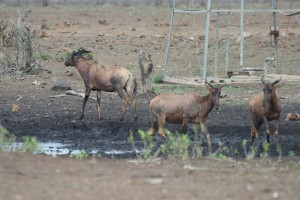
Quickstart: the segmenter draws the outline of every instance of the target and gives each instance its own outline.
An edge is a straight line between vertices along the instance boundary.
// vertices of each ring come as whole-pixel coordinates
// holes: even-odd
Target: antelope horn
[[[77,53],[81,54],[79,55],[86,53],[90,53],[91,51],[84,49],[80,49],[80,51],[79,49]]]
[[[214,86],[208,82],[206,81],[208,80],[205,80],[205,84],[206,84],[212,88],[213,90],[214,88]]]
[[[279,79],[275,80],[272,84],[272,86],[273,86],[281,81],[281,76]]]
[[[224,84],[220,86],[219,85],[219,89],[220,89],[227,85],[225,81]]]

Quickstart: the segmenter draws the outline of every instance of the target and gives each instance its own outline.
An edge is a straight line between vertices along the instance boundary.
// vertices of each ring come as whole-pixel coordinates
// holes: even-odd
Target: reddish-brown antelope
[[[270,138],[269,140],[270,132],[268,122],[269,121],[275,120],[275,129],[274,136],[276,144],[278,143],[279,134],[278,130],[279,126],[279,121],[281,110],[281,105],[280,98],[276,90],[277,86],[275,85],[280,82],[281,78],[278,79],[271,83],[264,80],[264,74],[261,79],[261,81],[263,84],[263,93],[261,93],[252,98],[249,103],[249,106],[252,117],[253,125],[251,129],[252,145],[254,142],[255,137],[257,138],[259,134],[259,129],[264,122],[266,130],[265,133],[267,137],[267,142],[270,143]]]
[[[122,67],[114,66],[109,67],[96,63],[91,64],[86,61],[82,55],[82,54],[92,52],[85,50],[80,50],[77,52],[73,52],[70,58],[65,61],[65,66],[75,66],[79,72],[82,78],[86,88],[85,95],[83,102],[82,112],[80,118],[83,119],[84,117],[84,112],[87,101],[90,95],[91,91],[97,91],[97,109],[99,118],[101,118],[100,111],[101,91],[110,92],[117,91],[118,94],[123,101],[122,111],[123,113],[121,120],[123,120],[128,102],[128,99],[130,99],[134,113],[134,117],[136,120],[136,98],[137,86],[136,81],[130,72],[126,69]]]
[[[221,89],[226,85],[222,85],[218,87],[215,87],[209,83],[205,81],[207,89],[210,91],[206,96],[201,96],[195,93],[182,95],[168,94],[162,94],[157,96],[150,101],[150,112],[151,116],[152,126],[149,131],[149,133],[152,137],[157,130],[161,137],[165,140],[167,140],[164,130],[165,122],[177,124],[182,124],[182,132],[185,133],[187,132],[187,128],[189,123],[200,124],[201,130],[205,136],[209,146],[211,146],[210,135],[207,129],[206,122],[208,115],[215,106],[218,111],[219,107],[219,100],[221,93]]]

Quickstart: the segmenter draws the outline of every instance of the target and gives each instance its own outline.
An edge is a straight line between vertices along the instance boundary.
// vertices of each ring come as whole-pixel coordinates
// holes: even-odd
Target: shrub
[[[88,154],[84,151],[86,150],[82,150],[78,152],[70,155],[71,158],[82,159],[88,157]]]
[[[48,61],[52,59],[52,58],[48,53],[40,52],[38,56],[39,59],[44,61]]]
[[[0,68],[2,71],[2,73],[7,73],[12,71],[14,72],[18,71],[22,71],[27,73],[36,74],[40,71],[40,65],[36,62],[34,58],[33,51],[36,35],[36,31],[30,27],[26,21],[25,15],[23,16],[19,11],[17,22],[9,21],[9,27],[4,30],[2,34],[2,40],[5,52],[2,57],[0,61]]]
[[[154,76],[152,80],[154,82],[152,83],[158,84],[163,82],[163,75],[156,75],[158,76]]]
[[[24,136],[23,138],[23,142],[22,151],[29,153],[32,153],[38,150],[38,139],[37,141],[36,137],[28,136]]]
[[[0,125],[0,151],[2,151],[7,150],[10,145],[14,142],[15,142],[15,136],[8,131],[7,129]]]

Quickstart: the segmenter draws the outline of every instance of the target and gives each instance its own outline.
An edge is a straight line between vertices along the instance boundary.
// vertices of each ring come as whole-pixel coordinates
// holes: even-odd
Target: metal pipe
[[[218,59],[219,43],[219,14],[221,13],[217,12],[216,19],[216,37],[215,52],[215,68],[214,73],[215,77],[218,77]],[[221,3],[221,0],[218,0],[218,8],[217,8],[218,10]]]
[[[226,34],[227,38],[225,50],[226,55],[225,58],[225,75],[227,75],[229,63],[229,53],[230,39],[229,35],[230,31],[231,21],[230,16],[231,18],[231,13],[229,12],[227,13],[227,17]],[[228,8],[230,11],[231,5],[231,0],[228,0]]]
[[[289,15],[293,15],[300,14],[300,9],[284,9],[280,10],[274,9],[276,10],[270,9],[245,9],[244,8],[243,13],[270,13],[277,12],[281,14],[289,16]],[[177,9],[173,9],[175,13],[204,13],[207,11],[205,10],[191,10]],[[236,13],[241,13],[241,10],[219,9],[213,9],[212,8],[211,13],[217,13],[215,12],[224,13],[229,13],[227,12]],[[288,12],[294,12],[290,14],[285,13]]]
[[[278,64],[278,40],[277,35],[278,34],[274,34],[274,39],[275,55],[275,66],[277,74],[278,74],[282,71],[281,70]],[[273,29],[275,30],[272,30],[276,33],[277,29],[276,24],[276,14],[275,10],[277,9],[276,1],[274,0],[272,0],[273,17]]]
[[[209,35],[210,20],[211,8],[211,0],[208,0],[207,3],[207,8],[206,19],[205,36],[205,45],[204,54],[203,69],[202,80],[203,82],[206,81],[207,73],[207,68],[208,52]]]
[[[167,76],[167,67],[169,60],[170,52],[171,40],[173,28],[173,24],[175,12],[174,13],[176,2],[176,0],[173,0],[173,6],[172,13],[170,21],[170,27],[168,36],[168,40],[167,47],[166,56],[164,70],[164,76]]]
[[[243,67],[243,57],[244,51],[243,53],[244,37],[244,0],[241,0],[240,10],[241,8],[240,17],[240,67]]]

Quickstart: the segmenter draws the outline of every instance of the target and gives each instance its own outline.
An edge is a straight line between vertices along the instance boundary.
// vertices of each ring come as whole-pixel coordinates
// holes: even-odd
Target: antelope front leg
[[[80,119],[83,120],[84,116],[84,112],[86,104],[90,95],[91,90],[88,88],[86,88],[85,97],[84,96],[82,111]]]
[[[270,134],[268,122],[267,118],[264,116],[263,117],[263,118],[266,130],[265,133],[267,137],[267,142],[270,143],[270,139],[268,138],[270,138]]]
[[[130,97],[132,109],[134,113],[134,120],[136,121],[137,120],[136,107],[136,96],[134,94],[130,94],[129,97]]]
[[[187,133],[188,125],[188,119],[186,118],[183,119],[182,129],[182,133],[186,134]]]
[[[206,139],[208,143],[209,153],[210,154],[212,153],[211,144],[210,135],[207,129],[205,122],[200,122],[200,126],[201,130],[205,136]]]
[[[99,89],[97,92],[97,110],[99,119],[101,119],[100,110],[101,95],[101,91]]]

